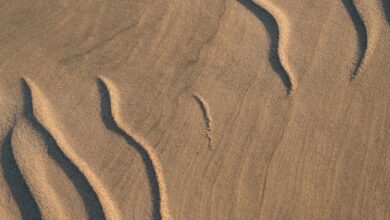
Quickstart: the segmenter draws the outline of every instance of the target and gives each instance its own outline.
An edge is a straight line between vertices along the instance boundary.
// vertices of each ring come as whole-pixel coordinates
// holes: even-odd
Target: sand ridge
[[[270,2],[267,1],[255,2],[251,0],[240,0],[239,2],[246,7],[251,11],[264,23],[271,38],[270,52],[269,59],[271,64],[274,69],[280,76],[285,86],[289,95],[293,91],[297,85],[297,83],[294,74],[288,64],[288,59],[283,51],[288,43],[289,33],[289,27],[288,20],[282,11],[281,11],[275,6]]]
[[[158,158],[158,156],[151,145],[138,134],[128,126],[124,125],[119,114],[120,110],[120,98],[119,93],[116,88],[114,84],[108,79],[104,77],[100,76],[98,80],[99,84],[102,89],[102,96],[107,96],[108,98],[107,106],[109,117],[114,125],[114,129],[112,130],[117,130],[120,135],[122,136],[135,146],[143,158],[146,166],[150,175],[151,186],[153,193],[157,197],[154,199],[155,205],[155,211],[154,215],[159,219],[169,220],[172,219],[169,213],[168,194],[164,178],[163,168]]]

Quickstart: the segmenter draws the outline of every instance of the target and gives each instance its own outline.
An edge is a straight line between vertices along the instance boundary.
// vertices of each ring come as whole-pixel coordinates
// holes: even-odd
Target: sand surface
[[[390,219],[390,0],[118,0],[108,1],[44,0],[0,1],[0,219],[92,219],[124,220],[159,219],[168,220],[287,219]]]

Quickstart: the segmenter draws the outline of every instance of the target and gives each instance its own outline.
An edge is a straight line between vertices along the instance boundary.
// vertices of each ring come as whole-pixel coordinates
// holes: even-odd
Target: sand
[[[390,0],[292,0],[134,0],[96,1],[18,0],[0,2],[0,219],[106,219],[110,220],[147,219],[180,220],[225,219],[390,219]]]

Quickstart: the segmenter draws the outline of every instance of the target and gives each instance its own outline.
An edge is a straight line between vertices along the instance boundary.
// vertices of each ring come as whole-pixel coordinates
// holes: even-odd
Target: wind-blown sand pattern
[[[0,220],[41,219],[108,219],[112,220],[165,219],[187,220],[264,219],[269,220],[310,219],[390,219],[390,0],[195,0],[117,0],[113,1],[17,0],[1,2],[0,13]]]
[[[115,206],[114,202],[110,200],[109,194],[101,184],[99,179],[95,175],[94,173],[90,171],[88,165],[83,162],[81,158],[76,155],[69,146],[70,145],[61,131],[59,125],[56,121],[55,117],[55,113],[50,109],[50,103],[46,101],[44,96],[40,90],[35,84],[35,83],[28,79],[23,79],[24,83],[28,86],[28,93],[30,93],[33,114],[42,128],[51,133],[55,141],[61,149],[61,150],[86,177],[95,191],[99,198],[99,200],[102,204],[107,219],[120,219],[119,213]],[[61,207],[58,207],[58,210],[61,211]],[[43,186],[41,190],[46,189]],[[56,204],[56,202],[52,202],[52,204]],[[50,218],[48,215],[46,218]],[[59,212],[51,211],[57,213]]]
[[[17,124],[14,131],[11,144],[12,144],[13,150],[18,167],[20,167],[21,172],[25,178],[32,193],[37,202],[42,219],[60,218],[67,219],[74,217],[69,213],[78,213],[79,216],[84,216],[76,210],[67,210],[66,205],[63,204],[60,197],[53,186],[50,183],[50,179],[55,176],[50,177],[45,171],[46,171],[44,167],[48,165],[47,160],[37,152],[38,146],[33,143],[39,142],[34,140],[37,133],[32,132],[33,129],[23,122]],[[33,161],[29,156],[34,154]],[[29,141],[27,138],[28,136],[33,136]],[[59,178],[56,174],[55,178]],[[78,202],[72,201],[76,204]]]

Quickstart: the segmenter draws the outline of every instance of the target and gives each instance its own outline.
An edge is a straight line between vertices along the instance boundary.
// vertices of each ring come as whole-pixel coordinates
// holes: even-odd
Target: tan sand
[[[182,220],[217,219],[390,219],[390,0],[297,0],[293,1],[275,0],[142,0],[91,1],[24,0],[0,2],[0,211],[0,220],[27,219],[105,219],[113,220],[144,219]]]

